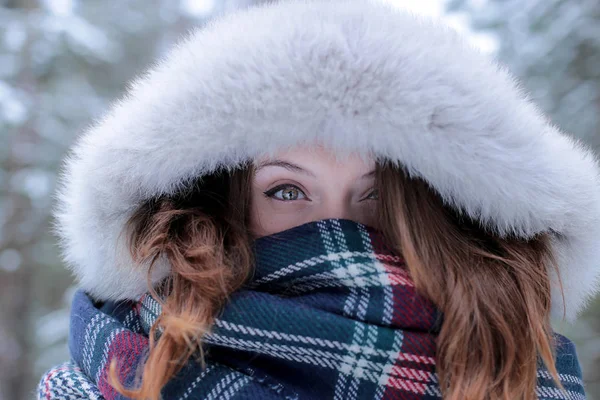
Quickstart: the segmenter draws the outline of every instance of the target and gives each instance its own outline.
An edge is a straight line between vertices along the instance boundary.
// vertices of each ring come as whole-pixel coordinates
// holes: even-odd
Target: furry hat
[[[386,5],[360,0],[293,0],[246,10],[221,17],[184,39],[165,58],[132,84],[126,96],[112,106],[105,116],[80,137],[67,160],[58,193],[57,224],[65,259],[84,289],[99,300],[134,298],[147,290],[146,270],[134,267],[122,230],[134,210],[146,199],[180,190],[189,180],[223,167],[232,168],[246,160],[290,146],[320,142],[341,153],[352,151],[373,154],[401,163],[412,176],[424,178],[448,203],[474,217],[499,235],[516,235],[526,239],[540,232],[551,231],[565,291],[564,305],[553,274],[553,314],[560,316],[565,305],[568,319],[572,320],[599,288],[600,262],[600,202],[599,167],[592,152],[551,124],[530,101],[506,70],[466,43],[457,33],[439,22],[410,15]],[[170,273],[165,262],[155,269],[154,282]]]

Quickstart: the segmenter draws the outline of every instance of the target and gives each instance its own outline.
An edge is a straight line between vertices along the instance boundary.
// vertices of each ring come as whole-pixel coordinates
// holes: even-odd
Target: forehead
[[[333,151],[322,146],[299,146],[297,147],[282,150],[269,154],[262,155],[255,160],[255,165],[259,166],[268,162],[278,160],[297,164],[302,167],[311,168],[323,167],[336,168],[346,168],[362,170],[365,169],[373,169],[376,163],[373,156],[355,153],[349,153],[345,154]]]

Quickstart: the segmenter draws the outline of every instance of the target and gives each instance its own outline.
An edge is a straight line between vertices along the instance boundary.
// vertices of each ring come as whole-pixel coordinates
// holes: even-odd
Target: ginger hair
[[[550,321],[551,296],[550,269],[559,272],[552,254],[549,233],[542,233],[529,240],[499,236],[444,203],[440,196],[422,179],[411,177],[403,168],[384,161],[377,166],[376,179],[379,192],[379,227],[389,245],[403,257],[418,292],[432,301],[443,314],[443,323],[436,341],[436,369],[443,398],[449,400],[537,400],[536,391],[539,356],[559,387],[563,390],[555,365],[556,349]],[[150,294],[162,304],[162,312],[150,331],[149,355],[141,366],[141,376],[135,388],[126,388],[117,380],[116,359],[110,360],[109,383],[120,393],[133,399],[159,400],[162,387],[195,355],[204,367],[203,336],[210,331],[215,319],[231,295],[251,277],[254,268],[248,228],[252,166],[230,171],[221,171],[194,183],[184,192],[151,200],[140,206],[128,222],[129,244],[133,258],[140,266],[154,263],[162,257],[170,263],[172,273],[159,294],[150,286]],[[162,334],[155,338],[158,329]]]

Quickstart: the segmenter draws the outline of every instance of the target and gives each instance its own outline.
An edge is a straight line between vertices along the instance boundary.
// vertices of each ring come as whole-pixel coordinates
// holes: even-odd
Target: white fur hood
[[[134,267],[121,232],[134,209],[147,198],[179,190],[185,181],[290,145],[322,141],[338,151],[369,152],[402,163],[412,175],[424,178],[449,202],[500,233],[529,237],[544,230],[557,233],[553,243],[561,269],[568,320],[572,320],[599,288],[600,262],[600,194],[599,167],[592,153],[551,124],[528,99],[508,73],[440,23],[403,13],[389,6],[361,0],[292,0],[227,15],[190,35],[152,69],[133,83],[127,95],[113,105],[106,115],[79,138],[65,164],[58,195],[57,224],[65,259],[84,289],[98,299],[133,299],[147,289],[146,271]],[[561,315],[563,303],[554,283],[553,314]],[[168,267],[163,264],[152,278],[157,281],[168,274]]]

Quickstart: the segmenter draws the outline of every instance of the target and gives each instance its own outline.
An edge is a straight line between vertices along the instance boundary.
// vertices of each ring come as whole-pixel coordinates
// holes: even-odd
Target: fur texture
[[[559,260],[565,292],[564,304],[556,289],[553,294],[553,314],[562,316],[563,304],[569,320],[573,319],[599,287],[600,239],[600,196],[599,167],[591,151],[554,127],[530,101],[506,70],[467,44],[456,32],[435,21],[410,15],[386,5],[359,0],[293,1],[251,9],[224,16],[188,37],[130,87],[129,93],[79,139],[66,163],[58,197],[57,226],[66,259],[85,290],[98,299],[134,299],[147,290],[146,269],[133,266],[122,231],[125,223],[139,203],[153,196],[178,191],[186,181],[221,168],[232,168],[241,162],[294,145],[319,142],[343,154],[351,150],[395,160],[413,175],[426,179],[448,203],[480,220],[499,234],[529,237],[543,231],[557,232],[554,247]],[[169,273],[164,262],[154,273],[155,282]]]

